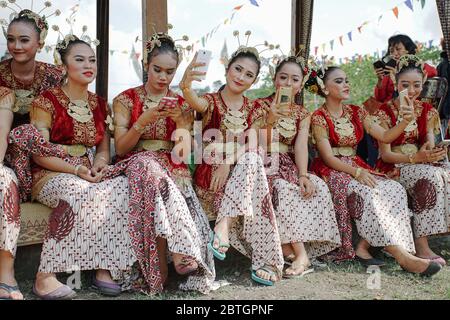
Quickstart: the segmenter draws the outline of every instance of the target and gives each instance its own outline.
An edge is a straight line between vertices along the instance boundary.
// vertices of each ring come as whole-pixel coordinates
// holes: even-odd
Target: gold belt
[[[60,145],[65,151],[68,154],[73,157],[81,157],[86,155],[88,150],[86,146],[79,144],[75,145]]]
[[[332,148],[333,155],[336,156],[340,156],[349,157],[356,156],[356,151],[354,148],[350,147],[334,147],[336,148]]]
[[[209,148],[204,150],[213,151],[213,149],[216,153],[220,153],[220,154],[224,153],[228,155],[234,154],[238,149],[240,146],[238,143],[234,142],[229,142],[225,143],[219,142],[214,142],[209,144],[206,148]]]
[[[290,147],[286,144],[279,142],[277,143],[275,142],[270,145],[270,149],[268,151],[271,153],[287,153],[290,151]]]
[[[417,153],[419,150],[419,148],[414,144],[403,144],[405,145],[401,145],[392,147],[392,151],[396,153],[400,153],[402,154],[409,155]]]
[[[144,151],[142,150],[149,151],[170,150],[172,150],[174,146],[174,143],[170,141],[158,140],[146,140],[140,139],[135,148],[135,150],[140,151]]]

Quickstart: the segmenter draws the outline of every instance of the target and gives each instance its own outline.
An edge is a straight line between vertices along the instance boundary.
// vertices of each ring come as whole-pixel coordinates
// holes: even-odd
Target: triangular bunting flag
[[[400,8],[396,7],[392,9],[393,12],[397,19],[398,19],[399,15],[399,9]]]
[[[255,6],[259,7],[259,5],[256,0],[250,0],[250,3]]]
[[[405,3],[405,5],[413,11],[414,11],[413,4],[411,0],[407,0],[403,3]]]
[[[348,35],[349,40],[352,41],[352,32],[349,32]]]
[[[362,27],[364,26],[362,26],[358,27],[359,34],[360,33],[362,33]]]
[[[433,44],[434,40],[430,40],[429,43],[429,49],[431,49]]]
[[[421,5],[423,10],[424,9],[426,2],[426,0],[421,0]]]
[[[330,43],[331,50],[333,51],[334,45],[334,40],[331,40]]]
[[[244,5],[241,5],[236,7],[232,10],[236,10],[236,11],[241,9]]]
[[[342,46],[344,45],[343,42],[343,36],[340,36],[339,39]]]
[[[317,57],[319,47],[315,47],[315,54]]]
[[[378,19],[378,23],[380,23],[380,22],[383,17],[383,15],[380,15]]]
[[[322,52],[324,53],[326,49],[326,43],[323,43],[322,46]]]
[[[228,18],[224,21],[224,25],[226,25],[228,23],[229,19]]]

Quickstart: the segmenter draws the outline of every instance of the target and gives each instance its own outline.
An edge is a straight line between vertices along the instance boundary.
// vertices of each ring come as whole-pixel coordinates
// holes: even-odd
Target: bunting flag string
[[[388,11],[393,13],[396,18],[399,19],[401,5],[405,5],[408,8],[414,13],[414,6],[413,1],[420,2],[423,10],[426,4],[426,0],[403,0],[400,3]],[[317,57],[321,48],[323,50],[320,54],[324,54],[327,48],[327,44],[330,44],[330,49],[332,52],[335,48],[334,44],[336,38],[328,41],[314,47],[314,52]],[[362,34],[364,30],[364,27],[372,23],[379,25],[382,19],[387,16],[385,11],[385,13],[379,15],[378,18],[372,21],[366,21],[359,25],[355,30],[357,30],[359,34]],[[353,42],[354,38],[354,29],[346,34],[349,42]],[[344,40],[344,35],[341,35],[337,38],[342,47],[345,45]]]
[[[205,35],[202,36],[201,39],[202,46],[205,47],[207,44],[209,39],[210,41],[214,35],[218,32],[219,28],[223,25],[231,25],[231,24],[239,11],[247,5],[245,4],[241,4],[243,5],[236,6],[232,9],[232,13],[230,17],[225,18],[222,23],[221,23],[212,29]],[[254,6],[259,8],[260,7],[259,3],[263,0],[249,0],[250,4]]]

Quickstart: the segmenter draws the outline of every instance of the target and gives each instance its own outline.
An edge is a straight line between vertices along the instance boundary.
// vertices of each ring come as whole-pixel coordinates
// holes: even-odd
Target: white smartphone
[[[197,53],[196,63],[201,63],[205,64],[204,66],[195,68],[196,71],[201,72],[207,73],[212,56],[212,52],[208,50],[199,50]],[[199,77],[203,80],[205,80],[206,76],[207,75]]]

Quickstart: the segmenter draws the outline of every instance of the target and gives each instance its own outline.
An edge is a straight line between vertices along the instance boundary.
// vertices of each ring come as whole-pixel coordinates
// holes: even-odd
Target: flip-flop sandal
[[[226,254],[219,251],[218,249],[223,248],[230,248],[230,245],[227,243],[223,243],[220,237],[212,231],[211,231],[210,235],[211,239],[207,246],[212,252],[214,256],[218,259],[222,261],[226,258]],[[215,248],[214,245],[214,240],[217,238],[219,241],[219,248]]]
[[[283,274],[283,278],[288,279],[296,279],[304,277],[306,275],[314,272],[314,268],[313,268],[310,266],[306,266],[302,264],[303,265],[299,265],[304,267],[304,271],[302,273],[294,275],[287,274],[285,273]]]
[[[252,270],[251,272],[251,276],[252,280],[260,284],[267,286],[274,286],[274,282],[273,281],[264,279],[259,277],[256,273],[258,271]],[[267,273],[271,276],[276,275],[276,274],[273,270],[268,267],[264,267],[259,269]]]
[[[99,292],[103,295],[112,297],[116,297],[120,295],[122,293],[121,286],[115,283],[110,283],[103,281],[97,279],[95,275],[93,277],[92,284],[91,288]]]
[[[38,298],[39,298],[43,300],[71,300],[75,298],[77,294],[71,288],[66,285],[64,285],[53,291],[47,294],[43,295],[39,294],[36,289],[34,284],[33,286],[32,291]]]
[[[19,287],[17,286],[11,286],[4,283],[0,283],[0,289],[6,291],[10,296],[8,297],[0,297],[0,300],[14,300],[11,296],[11,293],[16,292],[20,292]]]

